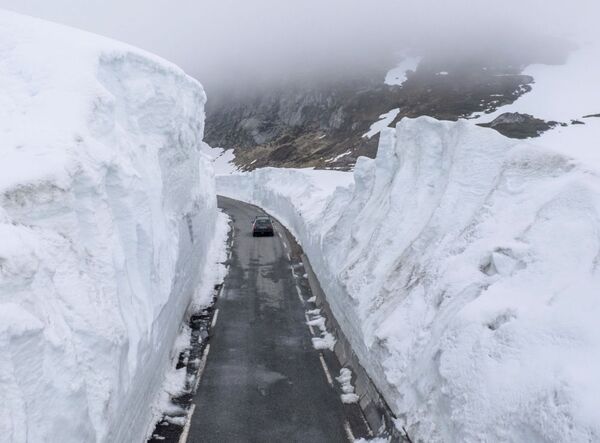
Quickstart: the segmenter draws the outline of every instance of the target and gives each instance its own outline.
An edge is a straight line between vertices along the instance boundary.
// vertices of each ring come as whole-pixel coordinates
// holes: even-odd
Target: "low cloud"
[[[240,88],[274,84],[283,80],[311,76],[328,78],[367,69],[372,65],[410,48],[456,57],[479,53],[513,54],[520,51],[548,53],[564,39],[596,38],[595,21],[600,15],[600,2],[589,0],[563,1],[549,0],[456,0],[452,1],[434,0],[411,1],[401,0],[258,0],[248,1],[236,0],[64,0],[0,0],[1,7],[63,23],[122,40],[156,53],[178,64],[205,84],[208,91],[233,87]]]

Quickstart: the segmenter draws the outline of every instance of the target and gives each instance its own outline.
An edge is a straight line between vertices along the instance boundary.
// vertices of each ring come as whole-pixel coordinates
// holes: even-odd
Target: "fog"
[[[209,93],[222,87],[250,88],[254,86],[274,84],[283,80],[306,77],[335,78],[364,70],[376,64],[391,63],[398,54],[410,49],[461,58],[473,53],[508,54],[523,51],[544,54],[556,48],[562,49],[561,39],[581,40],[581,35],[594,36],[594,22],[600,15],[599,1],[591,0],[564,1],[550,0],[448,0],[424,0],[418,1],[392,0],[237,0],[0,0],[0,7],[67,24],[124,41],[156,53],[176,63],[204,83]]]

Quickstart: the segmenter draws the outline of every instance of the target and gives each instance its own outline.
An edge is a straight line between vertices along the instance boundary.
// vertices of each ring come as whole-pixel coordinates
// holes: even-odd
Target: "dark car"
[[[252,232],[254,237],[259,236],[273,236],[274,232],[273,225],[270,217],[266,216],[257,216],[253,222],[253,227]]]

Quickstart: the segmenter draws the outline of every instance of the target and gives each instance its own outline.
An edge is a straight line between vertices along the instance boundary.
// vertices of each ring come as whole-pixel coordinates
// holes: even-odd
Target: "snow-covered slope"
[[[150,54],[97,36],[7,12],[0,12],[0,337],[0,433],[3,442],[141,442],[151,419],[149,407],[160,385],[179,324],[196,287],[217,217],[212,167],[199,151],[203,132],[205,94],[201,86],[176,67]]]
[[[565,126],[559,125],[541,135],[535,142],[543,146],[553,148],[584,162],[600,167],[600,149],[598,149],[600,136],[600,88],[597,80],[600,76],[600,38],[595,28],[591,37],[578,37],[581,43],[569,56],[564,65],[553,65],[535,64],[527,67],[523,73],[534,78],[531,92],[525,94],[513,103],[499,108],[491,114],[481,114],[474,116],[481,121],[489,122],[505,112],[517,112],[531,115],[549,121],[557,121],[569,124]]]
[[[468,122],[442,122],[426,117],[402,120],[395,129],[383,129],[377,159],[359,159],[352,182],[333,191],[331,172],[322,172],[328,183],[321,187],[318,171],[263,169],[248,174],[217,177],[218,192],[252,202],[272,211],[296,233],[309,257],[338,320],[361,361],[414,441],[519,441],[595,441],[600,439],[600,381],[600,323],[598,252],[600,248],[600,178],[596,170],[551,150],[512,140]]]

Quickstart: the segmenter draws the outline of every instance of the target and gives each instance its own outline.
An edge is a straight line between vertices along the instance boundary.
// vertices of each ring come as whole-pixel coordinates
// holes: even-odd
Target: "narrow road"
[[[349,442],[344,426],[347,421],[345,408],[326,373],[327,366],[312,345],[310,332],[306,324],[305,311],[311,308],[305,299],[310,296],[309,289],[301,277],[303,270],[282,226],[275,222],[276,235],[272,237],[252,238],[250,221],[263,212],[252,206],[233,200],[219,197],[219,206],[233,219],[234,233],[229,264],[229,269],[217,307],[216,322],[212,331],[209,354],[195,399],[195,408],[187,442]]]

